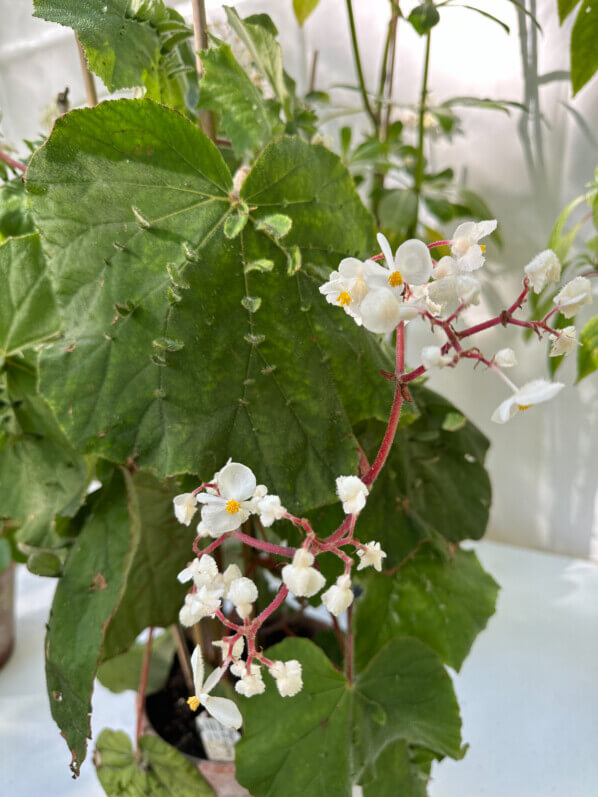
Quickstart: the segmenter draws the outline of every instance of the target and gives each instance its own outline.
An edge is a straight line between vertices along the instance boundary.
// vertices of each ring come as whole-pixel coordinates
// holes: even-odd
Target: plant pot
[[[14,563],[11,562],[7,568],[0,572],[0,667],[1,669],[11,656],[14,647],[15,637],[14,610]]]

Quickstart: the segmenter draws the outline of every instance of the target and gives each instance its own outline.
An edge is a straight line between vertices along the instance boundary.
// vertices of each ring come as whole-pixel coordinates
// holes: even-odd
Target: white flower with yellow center
[[[393,257],[389,241],[382,233],[378,233],[377,239],[384,256],[385,268],[370,275],[366,280],[370,289],[388,287],[395,290],[395,295],[399,295],[403,292],[404,284],[417,286],[426,284],[430,278],[433,268],[433,262],[427,246],[421,241],[417,239],[410,239],[401,244]]]
[[[519,411],[527,410],[536,404],[550,400],[560,392],[564,386],[564,383],[553,382],[549,382],[543,379],[537,379],[527,383],[520,388],[514,391],[512,396],[502,402],[492,415],[492,421],[499,423],[505,423]]]
[[[364,508],[369,491],[368,488],[358,476],[341,476],[336,479],[336,489],[338,497],[343,503],[343,509],[346,514],[356,514]]]
[[[230,462],[217,474],[217,485],[221,495],[202,493],[198,495],[198,501],[203,504],[202,511],[202,522],[213,537],[218,537],[225,533],[238,529],[256,509],[253,497],[256,487],[256,478],[250,468],[238,463]]]
[[[285,507],[281,505],[279,496],[275,495],[266,495],[258,500],[257,505],[261,523],[265,527],[271,526],[275,521],[283,518],[287,511]]]
[[[507,347],[500,350],[495,354],[494,359],[495,364],[501,368],[507,368],[515,366],[517,362],[516,356],[513,349]]]
[[[487,220],[479,222],[465,222],[456,228],[451,241],[451,254],[456,260],[456,272],[470,272],[478,269],[484,265],[485,246],[477,243],[483,238],[493,233],[497,226],[497,220]]]
[[[263,693],[266,687],[262,677],[260,666],[252,663],[249,669],[241,663],[235,667],[235,665],[231,666],[231,671],[234,674],[240,674],[240,679],[235,684],[235,690],[240,694],[248,698]]]
[[[335,585],[331,586],[327,591],[322,594],[322,602],[331,614],[338,616],[344,612],[353,602],[354,596],[351,586],[350,576],[345,574],[338,577]]]
[[[560,279],[561,271],[561,264],[556,254],[552,250],[548,249],[537,254],[525,267],[524,271],[529,280],[534,292],[538,293],[542,291],[548,283],[556,282]]]
[[[301,690],[303,685],[302,678],[302,666],[298,660],[290,660],[286,662],[274,661],[269,670],[271,675],[275,678],[277,687],[279,692],[282,697],[293,697]]]
[[[360,561],[356,570],[361,570],[369,566],[373,566],[376,571],[381,572],[382,568],[382,561],[387,555],[381,548],[380,542],[373,541],[366,544],[364,548],[357,550],[357,555]]]
[[[314,557],[311,553],[302,548],[295,552],[292,563],[284,566],[282,570],[282,580],[292,594],[298,597],[311,597],[321,590],[326,583],[323,575],[313,567]]]
[[[192,493],[185,493],[174,496],[173,503],[175,515],[178,521],[184,525],[189,526],[197,508],[197,496]]]
[[[554,339],[550,354],[551,357],[564,355],[575,349],[578,346],[582,344],[578,343],[576,327],[572,325],[561,330],[559,335]]]
[[[218,567],[214,558],[208,554],[204,554],[200,559],[196,558],[176,576],[180,583],[185,583],[193,579],[194,585],[198,588],[212,584],[214,580],[218,575]]]
[[[322,285],[319,289],[329,303],[342,307],[359,325],[361,324],[360,309],[361,303],[368,293],[369,289],[366,279],[384,269],[372,260],[362,261],[356,258],[351,257],[343,259],[339,265],[338,270],[331,273],[327,282]]]
[[[590,280],[586,277],[578,276],[565,285],[553,300],[560,312],[567,318],[572,318],[579,310],[584,305],[592,302],[592,289]]]
[[[226,727],[238,729],[242,726],[242,716],[236,704],[231,699],[210,696],[210,693],[220,680],[225,671],[224,666],[214,670],[204,683],[204,666],[200,648],[198,645],[194,651],[191,658],[195,695],[188,698],[187,702],[192,711],[197,711],[201,704],[209,714]]]

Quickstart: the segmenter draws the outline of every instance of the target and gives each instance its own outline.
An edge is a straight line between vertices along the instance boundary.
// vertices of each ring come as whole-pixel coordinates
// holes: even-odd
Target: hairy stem
[[[240,531],[233,532],[233,536],[240,541],[253,548],[286,557],[291,558],[295,555],[296,548],[281,546],[254,538]]]
[[[151,661],[152,642],[154,627],[149,627],[149,634],[145,649],[142,667],[139,687],[137,695],[137,716],[136,739],[138,745],[142,732],[144,707]]]
[[[87,60],[81,43],[77,34],[75,34],[81,66],[82,74],[86,95],[88,107],[95,107],[98,103],[97,91],[96,90],[94,78],[89,69]]]
[[[0,150],[0,160],[4,162],[12,168],[19,171],[25,172],[27,167],[21,162],[12,158],[6,153]]]
[[[203,66],[199,52],[208,48],[207,22],[205,4],[205,0],[191,0],[193,15],[194,42],[196,62],[196,67],[198,78],[200,81],[204,73]],[[216,135],[214,117],[213,113],[203,109],[200,114],[200,125],[202,130],[211,140],[215,141]]]

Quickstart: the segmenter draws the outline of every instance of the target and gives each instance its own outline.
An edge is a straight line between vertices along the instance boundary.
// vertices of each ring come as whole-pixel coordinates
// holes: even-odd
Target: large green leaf
[[[23,549],[30,553],[32,549],[66,544],[56,537],[54,516],[58,514],[72,514],[82,499],[85,487],[86,470],[84,461],[78,456],[68,442],[45,402],[37,393],[37,356],[33,350],[43,341],[56,336],[60,327],[60,320],[38,235],[31,235],[9,239],[0,245],[0,517],[10,517],[21,525],[16,538]]]
[[[427,751],[409,746],[404,741],[398,740],[387,745],[371,767],[364,774],[361,779],[364,797],[426,797],[427,793],[426,785],[429,779],[433,756],[427,755]]]
[[[483,536],[487,524],[491,499],[490,481],[483,464],[489,442],[470,421],[453,432],[450,428],[455,409],[446,399],[424,388],[419,388],[413,392],[422,415],[411,424],[398,432],[385,467],[376,482],[356,527],[356,533],[362,541],[378,540],[388,555],[384,565],[388,568],[395,566],[425,541],[436,542],[444,540],[455,543],[467,538],[478,539]],[[370,458],[374,456],[383,431],[381,424],[370,423],[360,437]]]
[[[41,388],[76,446],[121,462],[133,457],[140,465],[163,473],[198,472],[209,478],[229,455],[254,467],[259,477],[294,507],[320,504],[332,497],[335,476],[355,470],[357,458],[349,420],[387,415],[392,388],[376,372],[385,356],[374,339],[341,312],[327,305],[317,290],[318,282],[304,267],[296,270],[298,246],[305,262],[331,268],[345,255],[372,251],[373,225],[339,159],[323,148],[287,137],[266,147],[243,186],[242,198],[251,208],[250,224],[232,241],[224,234],[224,223],[235,207],[230,174],[216,148],[198,129],[177,114],[148,101],[119,100],[60,118],[48,143],[32,158],[27,182],[65,319],[65,340],[42,353]],[[273,214],[289,216],[293,227],[281,240],[270,237],[267,229]],[[245,264],[264,258],[275,262],[273,271],[244,273]],[[293,276],[287,276],[287,262],[293,263]]]
[[[108,659],[128,649],[142,630],[150,626],[167,627],[176,621],[188,587],[180,584],[175,576],[193,556],[192,545],[196,532],[183,526],[175,519],[172,507],[172,499],[179,490],[161,483],[151,475],[140,473],[133,478],[130,489],[135,491],[136,502],[139,507],[140,532],[137,538],[132,562],[124,593],[115,614],[108,625],[102,658]]]
[[[139,530],[138,507],[128,503],[125,483],[129,480],[127,471],[115,471],[113,478],[101,498],[91,519],[75,542],[56,590],[49,619],[45,648],[46,658],[46,679],[51,711],[72,754],[71,769],[76,776],[85,757],[90,730],[91,697],[95,676],[102,652],[105,629],[117,606],[123,591]]]
[[[598,48],[595,44],[598,40],[598,2],[594,0],[583,0],[573,27],[571,39],[571,79],[574,95],[589,82],[598,69]]]
[[[147,0],[141,3],[132,3],[127,0],[34,0],[34,15],[72,28],[78,35],[87,57],[90,69],[102,79],[109,91],[145,85],[148,96],[183,111],[185,107],[184,95],[188,87],[185,81],[186,70],[194,71],[194,66],[186,56],[184,40],[192,36],[192,32],[178,13],[166,7],[161,0]]]
[[[581,331],[580,336],[581,347],[578,349],[577,362],[578,373],[577,378],[578,383],[582,379],[598,369],[598,316],[595,316],[586,323]]]
[[[133,751],[131,741],[124,732],[104,729],[98,738],[94,755],[94,761],[98,777],[105,793],[110,797],[125,795],[150,795],[154,797],[211,797],[214,792],[191,761],[162,739],[153,735],[142,736],[138,741],[138,752]]]
[[[23,182],[20,177],[0,184],[0,243],[7,238],[25,235],[34,231],[33,222],[29,210]]]
[[[257,151],[284,129],[278,111],[272,103],[266,102],[262,94],[235,60],[230,45],[223,44],[218,47],[203,51],[201,55],[204,72],[201,83],[200,106],[219,112],[221,116],[223,130],[230,137],[234,150],[240,157],[247,151]]]
[[[256,797],[283,795],[290,797],[308,794],[312,797],[345,797],[351,794],[351,786],[391,741],[400,740],[424,746],[442,755],[461,756],[459,712],[450,678],[433,652],[417,640],[405,638],[391,641],[350,684],[342,673],[335,669],[323,652],[310,641],[296,638],[286,640],[268,651],[270,659],[299,659],[303,668],[304,689],[294,698],[281,698],[271,681],[263,695],[243,702],[244,733],[236,751],[236,772],[238,780]]]
[[[457,670],[461,667],[477,635],[483,630],[494,611],[498,587],[493,578],[484,571],[474,553],[457,549],[451,558],[441,556],[431,548],[422,548],[417,555],[393,576],[384,577],[373,575],[368,581],[364,596],[360,597],[354,617],[355,631],[355,659],[358,667],[362,666],[391,639],[398,636],[413,636],[428,644],[447,664]]]

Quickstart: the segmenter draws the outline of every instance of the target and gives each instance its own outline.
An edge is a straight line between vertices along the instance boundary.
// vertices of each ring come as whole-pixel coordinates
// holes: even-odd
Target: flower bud
[[[271,675],[275,678],[277,687],[279,692],[282,697],[293,697],[301,690],[303,685],[302,678],[302,668],[300,662],[296,660],[290,660],[286,662],[275,661],[270,669]]]
[[[344,612],[353,602],[354,595],[351,589],[350,575],[342,575],[337,578],[336,584],[330,587],[322,596],[322,602],[331,614],[338,616]]]

